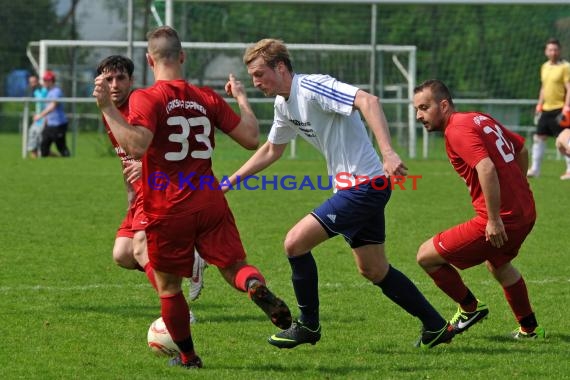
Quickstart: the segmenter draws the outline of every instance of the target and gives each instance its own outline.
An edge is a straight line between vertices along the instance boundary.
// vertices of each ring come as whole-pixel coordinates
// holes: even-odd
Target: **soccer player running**
[[[111,100],[109,86],[104,76],[98,76],[95,81],[94,95],[119,145],[136,160],[142,158],[143,209],[148,220],[146,231],[150,265],[154,269],[161,306],[161,315],[169,332],[182,353],[170,361],[170,365],[178,365],[188,368],[202,368],[202,362],[195,351],[190,329],[188,305],[181,290],[182,277],[191,277],[195,246],[207,262],[218,267],[223,277],[238,290],[247,292],[251,298],[270,318],[273,323],[282,328],[289,328],[292,317],[287,306],[266,287],[264,278],[257,268],[247,264],[246,257],[233,216],[213,174],[211,158],[214,145],[214,127],[220,129],[245,148],[255,150],[259,141],[258,122],[250,107],[243,85],[231,74],[225,89],[235,98],[240,109],[241,118],[216,92],[206,87],[200,88],[186,82],[181,74],[185,57],[177,31],[165,25],[148,33],[147,61],[154,74],[155,82],[151,87],[133,91],[129,103],[129,123],[126,122]]]
[[[323,242],[337,235],[342,235],[351,248],[358,268],[363,277],[380,288],[387,297],[422,322],[422,333],[416,345],[423,348],[429,348],[452,339],[454,334],[449,324],[431,305],[408,277],[390,265],[385,253],[385,224],[384,209],[391,195],[391,188],[387,175],[405,175],[407,169],[391,145],[388,126],[378,98],[358,88],[326,75],[294,74],[287,46],[282,41],[273,39],[263,39],[248,48],[244,55],[244,62],[255,86],[267,96],[275,96],[274,121],[266,143],[239,169],[229,179],[227,190],[241,178],[257,173],[270,165],[281,157],[291,139],[298,135],[306,140],[325,156],[329,176],[335,177],[335,194],[299,221],[287,234],[283,245],[292,271],[292,282],[300,311],[300,317],[289,328],[270,336],[269,343],[280,348],[291,348],[304,343],[314,344],[321,339],[321,327],[319,316],[318,271],[311,250]],[[374,134],[384,160],[383,165],[368,136],[359,112],[363,115]],[[370,179],[363,183],[362,177]]]
[[[520,325],[512,334],[515,339],[545,338],[545,331],[538,324],[530,304],[528,293],[523,277],[511,262],[517,255],[522,244],[532,229],[536,218],[534,199],[525,175],[528,165],[528,154],[522,137],[508,130],[490,116],[476,112],[456,112],[451,95],[445,84],[438,80],[428,80],[415,88],[413,101],[417,118],[429,132],[440,131],[444,134],[447,154],[452,165],[468,186],[476,216],[470,220],[435,235],[420,246],[416,260],[442,291],[459,304],[458,310],[451,322],[456,333],[461,333],[488,316],[489,310],[487,305],[479,301],[464,283],[455,267],[463,270],[485,262],[488,269],[502,287],[507,301]]]
[[[113,249],[113,258],[116,264],[127,269],[136,269],[144,272],[155,289],[156,285],[153,269],[149,264],[146,241],[145,227],[148,222],[143,211],[141,173],[142,175],[142,165],[140,160],[135,160],[124,151],[117,142],[104,116],[103,121],[109,138],[122,165],[125,185],[127,190],[128,208],[126,215],[118,229]],[[125,119],[128,119],[129,109],[129,100],[134,80],[133,74],[134,70],[134,63],[129,58],[118,55],[112,55],[102,60],[96,69],[97,75],[103,75],[110,87],[111,99]],[[190,281],[189,296],[191,301],[195,300],[200,294],[203,284],[203,271],[206,265],[196,251],[193,272],[193,276],[197,281]],[[196,322],[191,310],[190,317],[191,322]]]

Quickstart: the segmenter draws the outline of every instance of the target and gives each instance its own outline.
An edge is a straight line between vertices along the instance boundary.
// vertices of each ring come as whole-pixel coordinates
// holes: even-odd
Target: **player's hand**
[[[501,219],[500,218],[496,219],[488,219],[485,232],[486,241],[489,241],[492,246],[498,248],[502,247],[508,240],[508,237],[506,233],[504,225]]]
[[[129,161],[125,163],[125,166],[123,170],[123,173],[128,183],[133,183],[142,177],[142,165],[141,161]]]
[[[567,114],[569,111],[570,113],[570,106],[566,105],[564,105],[562,112],[562,113]]]
[[[221,191],[225,194],[226,193],[231,190],[231,186],[228,184],[220,184],[219,186]]]
[[[95,78],[94,83],[94,88],[92,96],[96,97],[97,106],[101,109],[112,105],[112,101],[111,97],[110,88],[108,83],[103,73]]]
[[[407,167],[402,161],[399,156],[394,150],[390,152],[385,154],[382,154],[383,162],[384,169],[388,177],[389,176],[407,176]]]
[[[225,90],[228,95],[233,97],[237,99],[240,96],[245,95],[245,90],[241,82],[235,77],[233,73],[229,73],[229,79],[225,86]]]
[[[541,113],[543,109],[542,104],[538,103],[535,108],[535,114]]]

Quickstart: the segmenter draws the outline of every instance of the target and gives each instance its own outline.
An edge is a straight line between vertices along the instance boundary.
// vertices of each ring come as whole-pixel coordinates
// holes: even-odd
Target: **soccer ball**
[[[175,356],[179,353],[179,349],[172,339],[163,321],[162,317],[161,317],[153,321],[148,330],[147,337],[147,341],[150,348],[156,355],[163,356]]]

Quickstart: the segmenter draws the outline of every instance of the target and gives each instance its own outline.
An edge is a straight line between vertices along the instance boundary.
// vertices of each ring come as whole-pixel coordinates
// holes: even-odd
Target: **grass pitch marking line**
[[[64,292],[87,291],[100,289],[104,290],[109,289],[137,289],[150,287],[149,283],[143,283],[139,284],[91,284],[71,286],[55,286],[33,285],[23,285],[15,287],[9,286],[0,286],[0,294],[8,294],[13,292],[30,291]],[[320,284],[321,287],[330,289],[351,288],[363,288],[371,285],[366,281],[359,281],[359,283],[347,284],[349,283],[334,283],[328,282]],[[570,278],[549,278],[537,280],[529,280],[525,278],[526,283],[541,285],[570,283]],[[493,280],[485,280],[478,283],[480,285],[487,285],[497,283]],[[413,282],[419,285],[425,285],[429,282],[415,281]]]
[[[46,291],[51,292],[86,291],[100,289],[134,289],[150,287],[152,286],[148,283],[143,283],[139,284],[91,284],[75,286],[54,286],[32,285],[24,285],[16,287],[4,286],[0,286],[0,293],[6,294],[18,291]]]

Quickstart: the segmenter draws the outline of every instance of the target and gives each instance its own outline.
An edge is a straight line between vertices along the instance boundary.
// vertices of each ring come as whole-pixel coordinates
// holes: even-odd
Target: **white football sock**
[[[566,173],[570,173],[570,157],[566,156],[565,155],[566,167]]]
[[[535,136],[533,140],[532,151],[532,162],[531,171],[538,173],[540,172],[541,165],[544,154],[546,143],[545,141]]]

